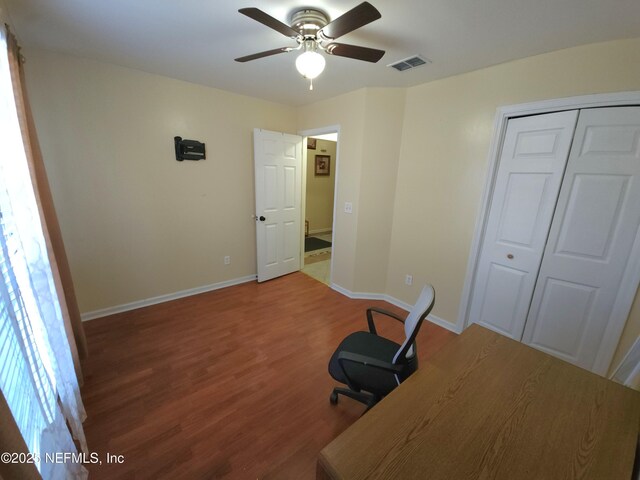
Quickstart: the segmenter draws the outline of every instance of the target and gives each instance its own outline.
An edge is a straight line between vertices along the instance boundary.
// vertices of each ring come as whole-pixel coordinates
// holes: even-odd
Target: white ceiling
[[[255,6],[287,24],[291,12],[305,6],[323,9],[333,20],[362,0],[279,0],[0,0],[6,4],[10,20],[22,45],[64,52],[291,105],[302,105],[367,86],[392,87],[410,86],[523,57],[588,43],[640,36],[640,0],[368,0],[382,13],[382,18],[341,38],[340,42],[382,49],[388,53],[376,64],[328,55],[325,72],[314,82],[314,92],[308,91],[308,83],[294,69],[296,51],[240,64],[234,58],[269,49],[295,45],[294,41],[238,13],[239,8]],[[385,66],[414,54],[420,54],[432,60],[432,64],[402,73]]]

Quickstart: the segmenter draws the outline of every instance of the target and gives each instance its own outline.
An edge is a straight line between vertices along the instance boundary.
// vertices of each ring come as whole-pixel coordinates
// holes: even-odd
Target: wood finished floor
[[[375,304],[403,314],[406,313],[384,302],[348,299],[325,285],[299,272],[261,284],[249,283],[87,322],[85,326],[91,356],[83,363],[85,382],[81,392],[88,417],[84,426],[90,451],[104,456],[106,452],[125,456],[124,464],[89,465],[90,479],[314,479],[317,456],[321,449],[359,418],[365,407],[345,397],[334,407],[327,400],[335,383],[327,373],[327,361],[342,338],[352,331],[366,330],[365,308]],[[419,356],[424,361],[453,338],[454,334],[426,321],[418,337]],[[379,333],[399,341],[402,336],[401,324],[390,320],[379,322]]]

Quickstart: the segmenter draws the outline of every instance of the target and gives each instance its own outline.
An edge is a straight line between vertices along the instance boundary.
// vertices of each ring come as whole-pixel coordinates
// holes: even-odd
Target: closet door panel
[[[540,304],[538,308],[537,320],[533,336],[536,341],[531,343],[536,346],[544,345],[552,346],[554,355],[570,359],[574,357],[584,339],[586,325],[583,320],[591,315],[594,303],[594,299],[598,289],[581,283],[574,283],[546,276],[539,285],[541,292]]]
[[[625,200],[630,179],[629,175],[607,175],[577,174],[573,178],[563,223],[560,227],[557,244],[554,251],[556,255],[574,258],[588,258],[594,260],[607,261]],[[594,228],[594,220],[598,223],[598,228]]]
[[[520,340],[553,214],[577,119],[577,110],[515,119],[510,120],[506,131],[484,239],[475,279],[471,305],[471,320],[501,333]]]
[[[592,369],[599,352],[603,336],[608,326],[617,294],[640,222],[640,107],[618,107],[614,108],[590,109],[581,111],[572,148],[534,292],[523,338],[525,343],[587,369]]]

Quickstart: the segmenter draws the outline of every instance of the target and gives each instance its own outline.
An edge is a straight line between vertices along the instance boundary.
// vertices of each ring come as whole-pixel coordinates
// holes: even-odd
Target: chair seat
[[[395,314],[377,307],[371,307],[366,310],[369,332],[361,331],[353,333],[343,340],[331,357],[328,368],[330,375],[338,382],[346,384],[348,388],[335,387],[329,399],[332,404],[337,404],[339,395],[348,397],[367,405],[367,411],[418,369],[418,361],[415,340],[420,327],[432,308],[435,300],[435,291],[431,285],[425,284],[416,302],[404,321]],[[376,334],[374,313],[396,319],[403,323],[405,339],[401,345]],[[338,360],[342,352],[350,354],[352,360],[344,360],[342,366]]]
[[[351,334],[342,341],[332,356],[329,363],[329,373],[339,383],[348,384],[338,360],[339,353],[343,351],[372,357],[385,362],[392,363],[394,357],[401,345],[382,337],[368,332],[360,331]],[[398,384],[394,375],[385,371],[350,362],[345,362],[345,367],[351,380],[357,384],[361,389],[377,395],[385,395],[392,391]]]

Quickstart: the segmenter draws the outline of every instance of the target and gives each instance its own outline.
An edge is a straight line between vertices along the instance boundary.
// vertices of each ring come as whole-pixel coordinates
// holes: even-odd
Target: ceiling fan
[[[325,59],[318,51],[323,51],[328,54],[361,60],[374,63],[384,56],[385,51],[371,48],[334,42],[334,40],[382,17],[379,11],[368,2],[363,2],[331,22],[325,13],[317,9],[305,8],[294,12],[290,19],[291,26],[285,24],[257,8],[242,8],[239,12],[271,28],[284,35],[293,39],[298,43],[298,47],[283,47],[236,58],[236,62],[245,62],[277,54],[298,50],[304,51],[296,60],[296,68],[303,76],[311,81],[310,90],[314,89],[312,81],[325,69]]]

